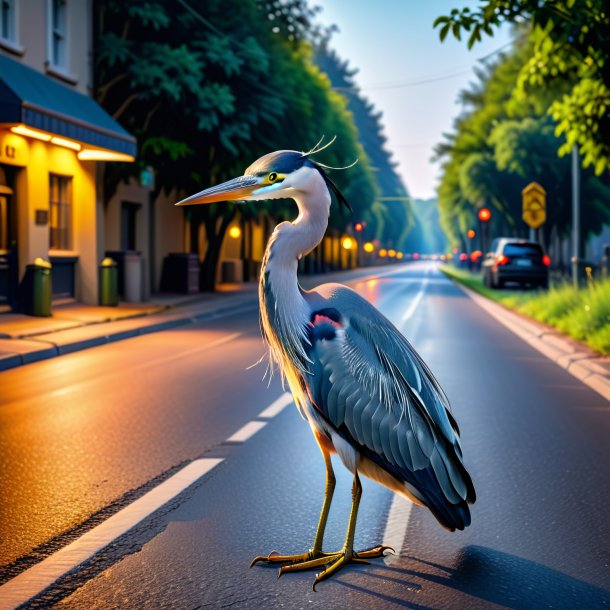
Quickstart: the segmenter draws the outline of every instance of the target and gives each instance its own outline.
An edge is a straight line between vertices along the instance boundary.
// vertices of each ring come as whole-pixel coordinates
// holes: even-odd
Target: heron
[[[362,551],[354,551],[355,528],[362,491],[360,475],[368,477],[417,504],[428,508],[443,527],[450,531],[462,530],[471,523],[469,504],[475,503],[475,488],[463,460],[459,430],[448,399],[432,372],[402,333],[369,302],[347,286],[328,282],[308,291],[301,288],[297,276],[298,262],[321,242],[327,229],[332,196],[349,207],[346,199],[325,170],[331,169],[311,157],[325,148],[318,146],[307,153],[284,149],[264,155],[247,168],[244,174],[188,197],[175,205],[182,206],[227,201],[249,201],[291,198],[297,203],[298,215],[295,220],[278,224],[269,238],[262,263],[259,286],[261,328],[271,359],[288,385],[298,410],[309,424],[322,454],[326,469],[325,494],[312,547],[304,553],[289,555],[273,552],[253,558],[251,566],[259,562],[281,564],[278,574],[318,568],[312,588],[349,564],[360,564],[394,550],[382,544]],[[353,476],[351,509],[343,548],[334,553],[323,550],[324,536],[336,481],[330,454],[336,454]]]

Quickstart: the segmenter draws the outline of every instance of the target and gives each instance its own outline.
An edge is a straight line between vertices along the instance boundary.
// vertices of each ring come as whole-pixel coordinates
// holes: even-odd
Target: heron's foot
[[[391,547],[380,545],[373,548],[357,552],[352,551],[328,552],[311,550],[306,553],[295,555],[281,555],[275,551],[266,556],[256,556],[251,563],[250,568],[258,562],[273,563],[282,563],[278,573],[278,579],[283,573],[308,570],[324,566],[324,571],[317,575],[314,585],[314,590],[317,583],[327,578],[344,566],[350,563],[359,564],[368,564],[367,559],[383,557],[387,550],[394,552]]]
[[[313,590],[316,591],[316,585],[320,582],[327,579],[338,572],[341,568],[349,564],[369,564],[368,559],[384,557],[386,550],[396,552],[391,547],[380,545],[373,548],[357,552],[345,549],[338,553],[333,554],[331,561],[321,564],[326,566],[322,572],[317,574],[313,584]],[[284,570],[288,571],[294,566],[285,566]]]
[[[294,555],[281,555],[276,551],[272,551],[268,556],[257,556],[251,561],[250,568],[259,562],[272,563],[281,563],[288,564],[289,567],[328,558],[329,562],[337,553],[327,553],[320,551],[309,550],[308,552]],[[319,566],[323,564],[315,564]]]

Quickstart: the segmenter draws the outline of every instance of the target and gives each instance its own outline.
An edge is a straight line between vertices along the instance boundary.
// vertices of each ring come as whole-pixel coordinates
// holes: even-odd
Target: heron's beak
[[[249,176],[245,175],[225,182],[219,185],[209,188],[191,196],[175,204],[177,206],[181,206],[201,204],[208,204],[216,202],[240,200],[248,198],[260,185],[260,179],[255,176]]]

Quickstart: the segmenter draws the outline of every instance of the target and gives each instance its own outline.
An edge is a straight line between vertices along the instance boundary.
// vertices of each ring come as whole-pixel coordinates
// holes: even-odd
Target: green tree
[[[143,165],[155,168],[157,192],[174,192],[177,198],[239,174],[257,157],[277,148],[309,149],[323,133],[339,135],[337,143],[323,158],[330,164],[347,164],[356,156],[362,156],[364,162],[348,176],[361,187],[351,192],[345,177],[338,177],[356,205],[370,205],[373,182],[365,155],[359,150],[354,125],[341,97],[332,91],[327,78],[312,64],[310,48],[323,33],[314,22],[315,12],[305,0],[259,2],[251,0],[155,0],[126,3],[119,0],[96,0],[96,95],[101,104],[138,138],[139,150],[138,164],[109,167],[106,177],[106,197],[111,197],[118,182],[136,173]],[[200,224],[204,227],[208,246],[202,261],[201,288],[212,289],[221,245],[227,228],[236,213],[236,204],[187,207],[192,232],[196,236]],[[335,215],[332,222],[346,225],[348,219]],[[288,208],[275,205],[273,210],[282,216]]]
[[[467,35],[469,48],[504,22],[513,23],[531,22],[533,27],[531,53],[521,68],[516,93],[522,97],[538,89],[558,86],[565,89],[547,109],[556,123],[555,134],[564,136],[559,148],[560,155],[566,155],[576,144],[580,149],[585,167],[592,166],[598,176],[610,167],[610,11],[606,0],[482,0],[478,9],[453,9],[449,15],[439,17],[433,25],[438,28],[441,41],[451,32],[457,39]]]

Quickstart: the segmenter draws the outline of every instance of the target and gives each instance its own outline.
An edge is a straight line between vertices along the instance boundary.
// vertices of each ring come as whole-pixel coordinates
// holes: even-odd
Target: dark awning
[[[37,71],[4,56],[0,56],[0,123],[18,123],[93,146],[129,155],[136,157],[136,139],[124,129],[97,103],[93,99],[72,90]]]

